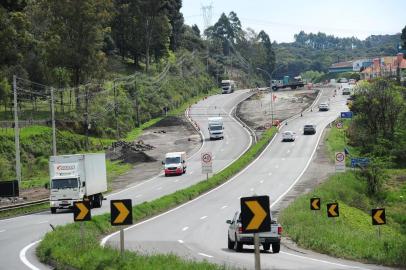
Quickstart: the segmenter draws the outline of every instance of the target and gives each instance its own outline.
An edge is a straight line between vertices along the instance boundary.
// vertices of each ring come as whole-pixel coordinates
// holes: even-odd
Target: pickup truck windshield
[[[169,164],[180,163],[180,157],[167,157],[165,161],[166,164]]]
[[[210,130],[215,131],[222,130],[223,129],[221,125],[216,125],[214,126],[210,126]]]
[[[53,189],[57,189],[74,188],[78,188],[79,184],[78,179],[76,178],[71,178],[67,179],[53,179],[51,188]]]

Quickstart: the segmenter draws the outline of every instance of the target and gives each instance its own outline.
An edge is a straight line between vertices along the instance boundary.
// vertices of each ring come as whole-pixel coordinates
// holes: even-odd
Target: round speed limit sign
[[[342,129],[343,127],[343,123],[342,122],[338,122],[337,121],[336,126],[338,129]]]
[[[339,153],[336,154],[336,161],[341,162],[343,162],[345,158],[345,157],[344,153],[339,152]]]
[[[202,153],[202,154],[201,158],[203,163],[210,164],[212,161],[212,157],[211,153],[205,152],[207,153]]]

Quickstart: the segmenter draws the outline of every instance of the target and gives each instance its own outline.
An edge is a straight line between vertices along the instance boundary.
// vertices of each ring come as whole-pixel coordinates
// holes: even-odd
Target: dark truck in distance
[[[284,76],[284,79],[282,80],[273,80],[272,83],[272,90],[276,91],[279,89],[289,88],[293,89],[293,90],[297,88],[304,87],[305,83],[300,76],[295,77],[292,79],[288,76]]]
[[[303,133],[304,135],[309,134],[315,134],[316,132],[316,125],[312,124],[306,124],[308,125],[304,125]]]
[[[228,249],[234,249],[238,252],[243,251],[243,245],[254,245],[254,235],[251,233],[242,233],[241,214],[238,210],[234,215],[233,220],[227,220],[226,224],[230,224],[228,230]],[[264,250],[269,251],[272,244],[272,249],[273,253],[279,253],[280,249],[280,243],[281,239],[282,229],[281,225],[277,223],[277,221],[272,219],[272,214],[271,217],[271,226],[269,231],[259,233],[260,244],[261,244]]]

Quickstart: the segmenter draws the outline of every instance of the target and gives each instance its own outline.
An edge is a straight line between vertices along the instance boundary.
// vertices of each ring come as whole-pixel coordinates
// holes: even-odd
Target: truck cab
[[[209,118],[208,119],[208,128],[209,132],[210,140],[215,139],[223,139],[224,137],[223,129],[224,131],[223,118],[221,117],[211,117]]]
[[[165,176],[176,175],[180,175],[185,173],[187,168],[186,163],[186,153],[184,152],[170,152],[172,153],[168,153],[165,155],[165,159],[162,163],[164,166],[164,170]]]
[[[222,94],[233,93],[235,89],[235,82],[232,80],[222,80],[221,83]]]

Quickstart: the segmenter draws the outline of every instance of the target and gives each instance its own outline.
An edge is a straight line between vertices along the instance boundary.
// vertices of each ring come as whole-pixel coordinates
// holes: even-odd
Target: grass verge
[[[406,267],[406,199],[406,170],[388,170],[391,179],[385,183],[384,200],[384,205],[376,203],[376,198],[367,197],[367,183],[353,170],[333,175],[325,182],[309,193],[301,196],[280,213],[279,220],[284,228],[285,234],[302,247],[339,257],[370,263]],[[344,131],[333,127],[328,134],[327,147],[330,157],[334,156],[334,151],[342,151],[345,146]],[[378,236],[378,227],[372,225],[371,209],[385,206],[387,224],[380,227],[380,236]],[[340,216],[336,218],[328,218],[326,203],[338,201]],[[310,211],[310,197],[321,197],[321,211]],[[349,147],[350,153],[355,156],[358,149]]]
[[[12,217],[19,216],[27,214],[30,214],[43,211],[47,209],[49,209],[49,204],[47,201],[46,203],[42,203],[37,205],[28,206],[16,209],[15,209],[0,211],[0,219],[3,219]]]
[[[171,255],[140,256],[136,253],[126,252],[124,256],[120,257],[118,251],[110,248],[100,248],[99,241],[102,236],[117,230],[110,226],[109,218],[109,214],[93,217],[92,222],[87,222],[83,225],[86,237],[82,243],[80,237],[78,224],[71,224],[63,226],[58,226],[55,231],[47,234],[37,249],[37,254],[41,261],[45,263],[52,264],[58,268],[62,268],[71,267],[79,269],[192,269],[225,269],[225,267],[201,262],[186,261]],[[140,204],[133,207],[133,216],[134,220],[138,221],[165,211],[193,199],[202,194],[225,182],[253,161],[266,146],[277,132],[274,128],[265,132],[262,138],[237,160],[220,172],[215,174],[206,181],[202,181],[194,185],[184,189],[151,201]]]

